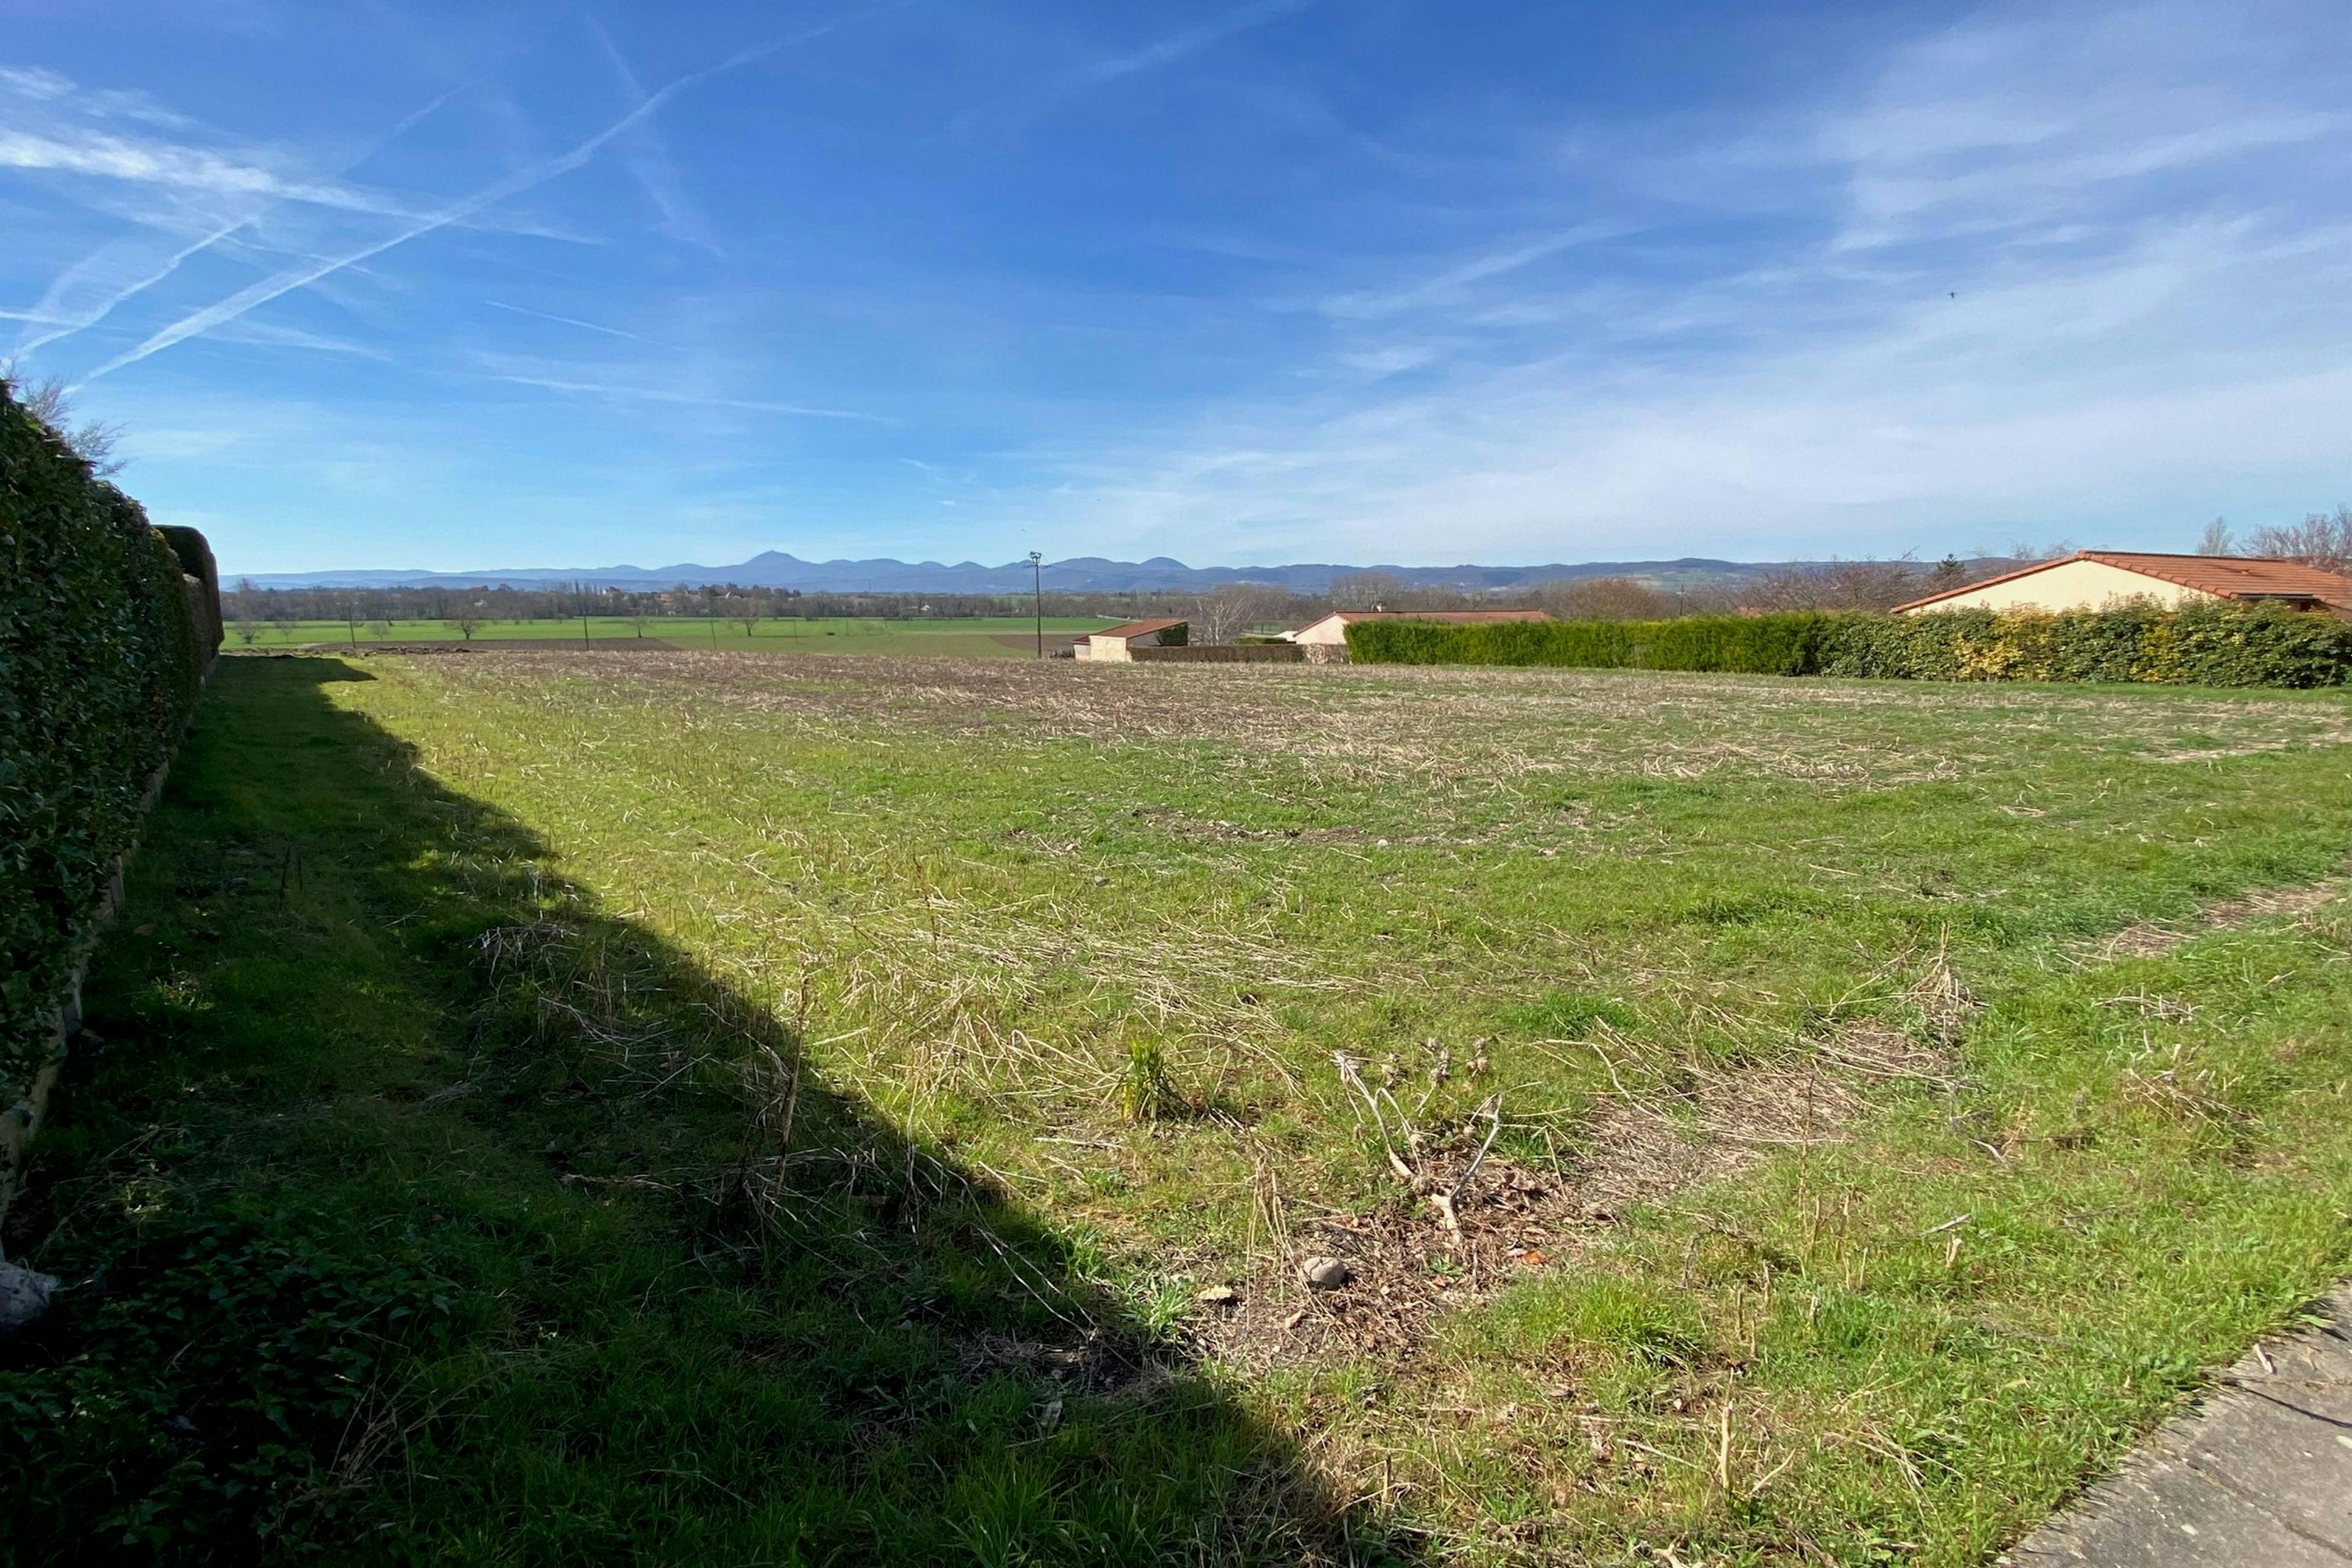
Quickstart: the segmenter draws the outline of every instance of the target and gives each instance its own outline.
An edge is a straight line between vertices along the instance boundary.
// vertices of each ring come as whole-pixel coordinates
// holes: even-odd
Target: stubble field
[[[496,652],[227,660],[161,813],[92,993],[102,1044],[81,1054],[9,1250],[100,1279],[0,1370],[0,1396],[100,1412],[40,1427],[55,1499],[28,1506],[58,1541],[73,1508],[452,1562],[1985,1562],[2243,1347],[2350,1268],[2352,707],[2340,695],[1882,685],[1605,673]],[[277,1415],[241,1404],[237,1335],[301,1258]],[[183,1296],[222,1365],[125,1323]],[[1301,1268],[1336,1258],[1345,1283],[1311,1289]]]

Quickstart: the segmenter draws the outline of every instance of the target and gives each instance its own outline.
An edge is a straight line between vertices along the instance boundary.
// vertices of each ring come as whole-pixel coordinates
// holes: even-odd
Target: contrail
[[[723,255],[699,214],[691,206],[681,187],[657,125],[649,123],[633,149],[624,148],[620,155],[660,214],[663,229],[674,238],[696,245],[716,256]],[[646,96],[646,89],[607,30],[592,17],[586,19],[587,28],[606,57],[629,100],[640,102]]]
[[[669,100],[688,89],[835,30],[838,22],[741,50],[715,65],[681,76],[660,89],[629,112],[564,153],[529,167],[430,214],[387,237],[350,251],[274,275],[163,328],[135,347],[91,370],[82,380],[83,384],[208,331],[272,300],[480,212],[523,191],[586,164],[601,148],[658,110]]]
[[[22,355],[95,325],[124,303],[170,277],[187,260],[223,241],[251,223],[260,208],[226,224],[171,256],[155,270],[128,285],[100,303],[74,318],[60,318],[56,330],[21,342],[16,352]],[[451,95],[445,93],[404,117],[346,168],[345,172],[374,155],[445,105]]]
[[[492,380],[562,392],[725,408],[788,416],[890,425],[898,422],[872,413],[772,401],[711,396],[635,385],[584,382],[516,374],[497,374]]]
[[[46,345],[72,335],[101,321],[120,305],[171,276],[185,261],[230,236],[250,221],[250,215],[240,216],[170,256],[158,268],[128,285],[94,308],[75,317],[57,318],[60,324],[47,331],[20,342],[16,353],[27,355]],[[78,265],[87,265],[93,257]]]
[[[1230,37],[1310,7],[1318,0],[1255,0],[1252,3],[1191,28],[1165,37],[1129,55],[1102,60],[1072,73],[1071,80],[1081,83],[1099,83],[1181,61]]]
[[[612,336],[639,342],[648,341],[641,334],[576,318],[514,305],[502,301],[486,299],[481,303],[504,310]]]

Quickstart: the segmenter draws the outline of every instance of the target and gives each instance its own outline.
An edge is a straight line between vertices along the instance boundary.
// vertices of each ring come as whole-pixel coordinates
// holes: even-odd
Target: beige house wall
[[[2103,608],[2123,601],[2144,599],[2168,609],[2189,603],[2207,601],[2216,596],[2100,562],[2070,560],[2011,580],[1963,592],[1905,612],[1910,614],[1979,608],[2000,610],[2028,607],[2053,611]]]
[[[1161,645],[1162,633],[1153,632],[1131,638],[1105,638],[1098,636],[1090,636],[1074,642],[1074,656],[1079,659],[1133,662],[1132,649],[1139,647],[1156,647]]]
[[[1315,622],[1293,634],[1291,640],[1298,644],[1311,646],[1346,646],[1345,624],[1339,616],[1335,614]]]

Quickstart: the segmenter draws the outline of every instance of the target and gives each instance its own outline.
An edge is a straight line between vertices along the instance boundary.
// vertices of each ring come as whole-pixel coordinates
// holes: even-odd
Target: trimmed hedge
[[[1378,663],[1537,665],[1907,679],[2140,682],[2238,687],[2315,688],[2352,684],[2352,621],[2273,605],[2213,602],[2168,611],[2149,605],[2074,612],[1955,610],[1905,616],[1803,612],[1750,616],[1705,616],[1651,622],[1515,622],[1465,625],[1398,619],[1356,623],[1347,630],[1351,659]]]
[[[1753,616],[1698,616],[1660,621],[1514,621],[1465,625],[1398,618],[1355,622],[1346,629],[1350,658],[1360,662],[1620,668],[1795,675],[1811,672],[1828,617],[1810,612]]]
[[[1887,679],[2189,684],[2222,687],[2319,688],[2352,684],[2352,622],[2273,605],[2208,602],[2168,612],[2149,605],[2072,612],[1954,610],[1904,616],[1843,616],[1822,640],[1819,674]]]
[[[184,728],[218,643],[216,608],[207,636],[199,634],[194,611],[202,594],[187,582],[181,558],[135,502],[104,481],[0,388],[0,1117],[30,1118],[20,1101],[56,1047],[56,1019],[75,961],[89,941],[120,858],[135,841],[147,789]],[[209,571],[209,554],[199,534],[191,543]]]

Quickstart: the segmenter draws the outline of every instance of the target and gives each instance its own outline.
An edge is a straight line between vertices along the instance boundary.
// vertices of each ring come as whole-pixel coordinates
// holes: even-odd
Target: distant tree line
[[[1629,577],[1562,578],[1490,590],[1415,584],[1392,573],[1367,571],[1342,575],[1319,595],[1269,584],[1234,583],[1210,591],[1055,592],[1043,595],[1043,613],[1056,617],[1186,617],[1195,642],[1213,643],[1301,626],[1335,609],[1454,610],[1472,608],[1538,608],[1572,621],[1660,621],[1682,616],[1882,610],[2072,551],[2065,542],[2042,545],[2020,542],[2004,553],[1923,563],[1910,557],[1792,563],[1688,587],[1665,586]],[[734,623],[751,632],[769,620],[841,618],[939,619],[1029,615],[1040,603],[1030,595],[813,592],[732,584],[640,590],[553,584],[525,587],[259,588],[247,581],[224,594],[225,619],[249,643],[268,623],[338,621],[355,640],[370,628],[386,636],[395,622],[426,620],[451,623],[467,638],[496,622],[589,616],[631,622],[641,637],[662,616],[702,617]],[[2218,519],[2198,543],[2200,553],[2274,556],[2352,573],[2352,505],[2331,512],[2313,512],[2299,522],[2259,528],[2241,541]]]
[[[453,624],[468,637],[499,622],[590,617],[635,623],[641,633],[662,616],[709,618],[754,628],[770,620],[847,618],[949,619],[1032,615],[1040,605],[1032,595],[946,595],[816,592],[730,584],[639,591],[591,585],[320,587],[261,587],[247,580],[230,584],[222,595],[226,622],[257,634],[265,625],[326,622],[347,625],[355,637],[401,622],[433,621]],[[1045,594],[1041,606],[1045,616],[1134,618],[1179,615],[1213,622],[1228,636],[1295,624],[1329,609],[1328,599],[1244,583],[1208,595],[1148,592]]]

